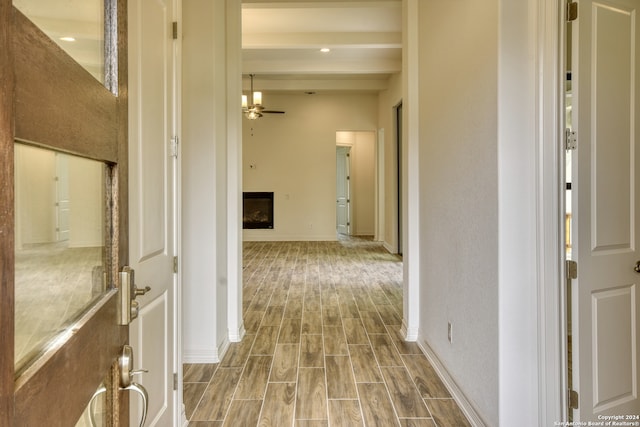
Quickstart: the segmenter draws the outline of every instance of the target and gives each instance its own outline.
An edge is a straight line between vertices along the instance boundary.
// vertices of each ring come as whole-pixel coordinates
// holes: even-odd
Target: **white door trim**
[[[537,169],[538,195],[538,207],[541,223],[537,230],[539,294],[538,326],[539,336],[539,362],[538,366],[539,388],[539,418],[542,425],[552,425],[556,421],[566,420],[567,363],[566,355],[566,308],[564,270],[565,249],[564,234],[564,152],[562,143],[565,125],[564,112],[564,63],[566,37],[564,17],[565,2],[561,0],[537,0],[537,39],[540,79],[537,83],[538,105],[542,106],[538,113],[537,122],[538,133],[537,150],[540,155],[540,165]]]
[[[174,187],[173,191],[174,199],[174,255],[178,261],[178,270],[174,277],[174,349],[174,371],[177,375],[175,394],[174,422],[176,426],[186,425],[188,422],[184,405],[183,392],[183,371],[182,367],[183,361],[182,332],[182,272],[180,264],[182,255],[181,231],[182,217],[182,197],[181,193],[182,183],[182,174],[181,147],[180,143],[182,139],[182,83],[182,39],[181,35],[182,29],[182,0],[174,0],[174,9],[173,13],[174,19],[177,24],[177,37],[174,42],[174,56],[173,67],[174,84],[173,86],[174,112],[173,135],[177,137],[176,156],[174,160]]]
[[[376,134],[376,156],[375,175],[376,179],[375,186],[375,240],[381,242],[385,243],[385,232],[386,228],[385,219],[385,204],[386,200],[385,193],[385,133],[384,128],[379,128]]]
[[[563,418],[564,383],[562,283],[561,279],[563,254],[560,186],[562,165],[559,141],[562,127],[562,25],[564,0],[530,0],[523,2],[500,0],[499,45],[498,181],[499,189],[499,402],[499,424],[553,425]]]
[[[419,103],[417,86],[419,81],[418,23],[418,0],[406,0],[403,4],[403,26],[405,30],[403,34],[403,49],[407,51],[403,58],[403,80],[407,83],[403,90],[403,101],[406,118],[403,122],[403,160],[403,169],[402,184],[403,216],[401,221],[404,225],[400,241],[405,245],[402,249],[404,270],[403,277],[404,288],[403,293],[403,317],[402,332],[407,341],[416,341],[418,337],[419,321],[420,259],[420,241],[419,144]]]
[[[233,0],[226,0],[227,50],[226,64],[227,68],[227,87],[230,93],[239,95],[227,97],[227,167],[228,171],[227,214],[228,223],[227,232],[227,268],[229,288],[228,297],[228,338],[230,342],[240,342],[245,333],[242,315],[242,147],[242,122],[241,107],[242,77],[241,29],[242,25],[241,2]]]

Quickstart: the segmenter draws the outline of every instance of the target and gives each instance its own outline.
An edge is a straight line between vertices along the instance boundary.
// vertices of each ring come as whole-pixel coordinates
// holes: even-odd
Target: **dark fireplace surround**
[[[243,229],[273,229],[274,226],[273,215],[274,192],[243,192]]]

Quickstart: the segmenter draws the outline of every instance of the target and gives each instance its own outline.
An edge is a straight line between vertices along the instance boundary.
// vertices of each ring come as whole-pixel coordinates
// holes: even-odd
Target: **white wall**
[[[489,425],[498,425],[498,201],[497,128],[498,0],[449,2],[418,2],[419,23],[418,41],[419,101],[420,275],[419,341],[433,352],[483,420]],[[453,325],[452,344],[447,339],[448,321]]]
[[[274,230],[244,230],[244,240],[336,240],[335,186],[336,172],[336,131],[375,131],[377,127],[377,112],[378,98],[376,94],[319,94],[313,95],[273,93],[265,92],[262,100],[269,109],[287,111],[284,115],[271,114],[254,121],[243,119],[243,191],[274,191]],[[373,228],[365,224],[364,230],[371,229],[369,234],[373,234]]]
[[[225,62],[227,37],[226,0],[183,0],[183,45],[182,93],[183,97],[182,114],[182,222],[183,314],[184,322],[183,351],[185,363],[215,363],[228,343],[227,214],[227,142],[235,143],[227,138],[228,98],[236,95],[235,91],[227,86],[228,75]]]

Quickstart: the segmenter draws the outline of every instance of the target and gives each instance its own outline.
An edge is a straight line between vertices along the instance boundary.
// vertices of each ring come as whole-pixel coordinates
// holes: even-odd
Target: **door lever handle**
[[[640,273],[640,260],[636,262],[634,269],[635,272]]]
[[[146,420],[148,409],[148,394],[145,388],[141,385],[137,383],[133,382],[130,385],[124,388],[121,388],[121,390],[129,390],[134,391],[140,394],[142,398],[142,414],[139,426],[142,427],[144,426]]]
[[[139,427],[143,427],[146,421],[148,410],[148,393],[144,387],[138,383],[132,382],[126,387],[120,387],[119,390],[124,391],[129,390],[134,391],[140,394],[142,398],[142,415]],[[96,398],[107,391],[105,386],[101,386],[94,394],[91,399],[89,405],[89,418],[91,427],[97,427],[98,425],[95,418],[95,406]],[[148,372],[145,370],[131,372],[131,374],[146,372]]]
[[[146,287],[141,289],[134,286],[134,295],[137,296],[142,296],[144,295],[151,290],[150,286],[146,286]]]

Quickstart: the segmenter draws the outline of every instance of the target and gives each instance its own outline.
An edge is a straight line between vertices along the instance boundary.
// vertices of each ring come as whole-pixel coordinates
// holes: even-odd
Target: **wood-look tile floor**
[[[190,427],[247,426],[315,426],[441,426],[469,426],[468,422],[418,346],[404,341],[399,333],[402,316],[402,261],[371,240],[350,238],[334,242],[246,242],[243,248],[244,277],[243,298],[244,321],[247,332],[241,343],[232,343],[220,364],[192,364],[184,366],[184,400]]]

